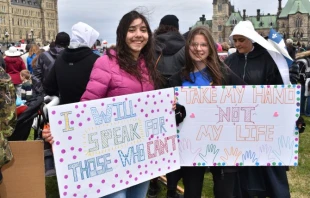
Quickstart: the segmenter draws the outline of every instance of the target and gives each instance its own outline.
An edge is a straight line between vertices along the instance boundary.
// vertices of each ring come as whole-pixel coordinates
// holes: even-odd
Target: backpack
[[[12,135],[16,122],[16,107],[15,100],[16,96],[14,86],[12,82],[11,81],[11,77],[6,73],[2,67],[0,67],[0,168],[5,164],[9,162],[13,157],[7,138]],[[0,182],[2,177],[1,172],[0,173]]]

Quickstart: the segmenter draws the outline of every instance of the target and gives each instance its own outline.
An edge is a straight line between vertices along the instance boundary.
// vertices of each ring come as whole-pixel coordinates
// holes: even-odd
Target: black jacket
[[[290,70],[290,75],[291,83],[296,84],[299,82],[304,86],[307,79],[308,78],[310,78],[310,73],[306,71],[308,70],[306,69],[310,67],[310,51],[306,51],[306,52],[299,53],[296,58],[292,64]],[[292,77],[293,75],[294,77],[294,78]]]
[[[182,35],[177,32],[168,32],[156,36],[155,40],[156,44],[156,60],[161,54],[161,56],[157,65],[158,70],[164,77],[168,78],[177,72],[184,66],[185,62],[185,51],[184,47],[185,45],[185,41]]]
[[[292,45],[287,45],[287,50],[289,54],[293,60],[296,58],[296,47],[295,47]]]
[[[230,55],[225,61],[227,65],[232,71],[233,75],[229,84],[235,84],[241,80],[243,80],[246,84],[251,85],[266,85],[283,84],[283,82],[277,66],[272,58],[266,49],[255,43],[254,46],[254,50],[248,53],[247,55],[241,54],[237,51],[237,52]]]
[[[34,93],[37,95],[43,94],[44,95],[43,83],[47,77],[50,71],[54,64],[56,58],[61,54],[64,49],[64,48],[55,46],[49,49],[49,51],[43,52],[43,53],[39,55],[35,68],[33,70],[32,80],[33,88]]]
[[[0,65],[5,71],[6,67],[5,62],[1,53],[0,54]]]
[[[237,52],[229,56],[225,61],[226,63],[236,75],[238,78],[242,78],[247,84],[252,85],[264,85],[283,84],[283,82],[277,66],[267,51],[258,44],[254,44],[254,50],[248,53],[247,57],[243,54]],[[265,197],[278,197],[289,198],[289,190],[288,183],[286,175],[286,167],[247,167],[239,168],[235,167],[228,168],[230,169],[223,168],[224,172],[227,172],[235,170],[240,170],[239,176],[240,180],[241,188],[245,189],[250,196],[256,196],[261,195]],[[233,84],[237,78],[232,78],[232,82]],[[220,171],[219,169],[214,171]]]
[[[75,49],[71,49],[67,48],[63,52],[56,60],[54,66],[51,70],[47,78],[43,83],[44,89],[47,95],[58,95],[59,92],[60,100],[60,104],[66,104],[75,102],[79,102],[81,97],[85,90],[94,64],[99,56],[92,52],[91,48],[85,47]]]

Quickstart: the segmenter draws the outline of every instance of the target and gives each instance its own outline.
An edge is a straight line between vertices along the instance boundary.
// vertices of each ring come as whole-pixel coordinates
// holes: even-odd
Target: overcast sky
[[[99,38],[108,41],[109,44],[115,43],[116,37],[116,28],[122,16],[128,12],[140,6],[142,6],[146,8],[148,12],[147,16],[152,29],[153,30],[157,28],[162,17],[168,14],[175,14],[179,19],[179,25],[181,34],[185,32],[205,13],[207,20],[212,19],[213,9],[212,0],[63,0],[58,1],[59,21],[59,30],[64,31],[70,34],[72,25],[80,21],[88,24],[97,30],[100,34]],[[247,15],[256,15],[256,10],[261,8],[261,13],[265,14],[269,13],[276,14],[278,6],[278,0],[230,0],[235,7],[235,10],[241,10],[246,9]],[[282,9],[286,3],[288,0],[282,0]]]

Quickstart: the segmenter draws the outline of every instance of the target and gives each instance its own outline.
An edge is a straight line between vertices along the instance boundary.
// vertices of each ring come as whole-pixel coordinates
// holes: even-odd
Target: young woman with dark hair
[[[116,96],[154,90],[162,87],[162,81],[159,73],[155,67],[154,50],[152,34],[149,24],[145,17],[137,11],[131,11],[123,16],[117,29],[117,42],[115,48],[110,48],[105,55],[99,58],[94,65],[94,67],[88,84],[86,90],[81,99],[82,101]],[[103,198],[145,198],[148,191],[149,181],[147,181],[106,196]]]

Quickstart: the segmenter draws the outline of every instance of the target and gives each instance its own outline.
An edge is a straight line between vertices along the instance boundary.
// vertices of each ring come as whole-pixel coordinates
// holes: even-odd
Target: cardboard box
[[[3,181],[0,185],[0,198],[45,198],[45,181],[44,158],[44,149],[42,141],[11,141],[10,144],[13,154],[14,158],[11,162],[2,167]]]

